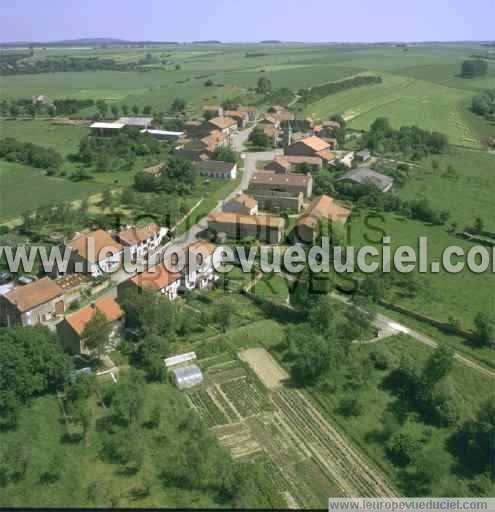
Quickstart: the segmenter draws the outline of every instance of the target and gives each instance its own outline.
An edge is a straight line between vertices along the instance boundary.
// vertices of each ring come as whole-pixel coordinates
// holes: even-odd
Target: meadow
[[[106,186],[92,181],[78,182],[73,182],[66,179],[46,176],[43,171],[18,164],[1,161],[0,166],[0,221],[8,221],[20,216],[23,212],[32,210],[38,207],[56,205],[84,198],[102,191]]]

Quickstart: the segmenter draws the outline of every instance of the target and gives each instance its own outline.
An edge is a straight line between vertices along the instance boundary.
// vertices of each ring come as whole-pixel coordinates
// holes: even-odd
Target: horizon
[[[207,5],[196,0],[189,0],[185,6],[168,5],[157,0],[146,0],[138,5],[128,0],[110,0],[104,3],[89,0],[83,5],[68,5],[60,0],[54,0],[48,5],[29,0],[20,4],[9,0],[0,6],[0,15],[4,21],[2,43],[52,43],[82,39],[121,39],[127,42],[177,42],[182,43],[217,40],[225,44],[255,44],[265,40],[273,40],[288,43],[315,44],[369,44],[402,42],[417,43],[480,42],[494,40],[492,21],[495,17],[495,3],[491,0],[476,0],[467,13],[461,0],[439,0],[433,4],[426,0],[419,0],[412,6],[398,5],[390,0],[378,0],[372,4],[358,0],[349,0],[345,7],[336,9],[323,0],[310,0],[303,8],[295,2],[265,4],[260,0],[254,0],[248,5],[236,5],[224,0],[217,0]]]

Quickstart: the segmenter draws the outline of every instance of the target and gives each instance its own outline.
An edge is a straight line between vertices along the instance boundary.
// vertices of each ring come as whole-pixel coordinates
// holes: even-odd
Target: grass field
[[[33,143],[39,145],[52,148],[65,156],[71,153],[77,152],[81,138],[87,134],[89,130],[88,126],[84,125],[63,125],[53,124],[45,120],[27,120],[4,120],[0,121],[0,137],[12,137],[20,141]]]
[[[83,198],[101,191],[105,188],[105,185],[93,182],[73,182],[66,179],[50,177],[46,176],[43,170],[35,169],[18,164],[0,161],[0,220],[5,221],[16,217],[26,210],[31,210],[41,206],[55,205]]]
[[[400,303],[417,311],[443,321],[448,321],[449,317],[461,319],[465,328],[472,329],[474,316],[481,311],[489,311],[492,303],[495,284],[495,275],[489,271],[482,274],[475,274],[466,269],[457,274],[449,274],[440,266],[440,273],[425,273],[413,272],[419,283],[418,294],[414,298],[400,297]],[[366,245],[376,245],[380,253],[381,248],[377,242],[384,236],[390,236],[392,251],[403,244],[417,249],[419,237],[425,235],[428,239],[428,261],[440,261],[443,250],[452,245],[460,246],[466,253],[475,245],[446,233],[445,227],[427,225],[421,222],[409,220],[386,213],[374,218],[363,215],[353,219],[350,244],[359,247]]]
[[[412,168],[410,177],[404,187],[398,191],[399,196],[406,200],[418,199],[426,197],[435,208],[449,211],[451,216],[450,222],[457,222],[461,229],[474,223],[476,217],[480,216],[484,221],[486,229],[490,231],[495,231],[495,217],[493,213],[493,198],[495,194],[495,155],[485,152],[473,151],[451,147],[448,154],[428,158],[420,162],[419,166]],[[457,174],[452,177],[446,176],[448,166],[452,166]],[[439,168],[434,171],[432,165],[433,160],[439,164]]]

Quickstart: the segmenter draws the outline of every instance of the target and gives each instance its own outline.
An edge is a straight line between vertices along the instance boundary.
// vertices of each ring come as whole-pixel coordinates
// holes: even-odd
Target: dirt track
[[[288,380],[289,376],[286,372],[264,348],[253,348],[242,351],[239,355],[240,359],[248,363],[251,368],[268,389],[274,389],[283,386],[283,383]]]

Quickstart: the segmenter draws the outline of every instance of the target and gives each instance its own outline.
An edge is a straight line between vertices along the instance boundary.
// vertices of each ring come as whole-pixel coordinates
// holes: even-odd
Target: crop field
[[[239,368],[207,370],[205,382],[199,389],[189,391],[187,395],[189,405],[215,433],[222,444],[229,449],[232,457],[262,461],[262,465],[268,469],[274,487],[289,507],[322,508],[329,496],[354,495],[393,495],[396,491],[379,470],[364,459],[328,421],[321,416],[309,398],[301,391],[284,387],[283,383],[287,374],[264,349],[258,348],[240,352],[239,357],[249,363],[250,371]],[[263,385],[268,374],[285,376],[277,386],[268,388]]]

